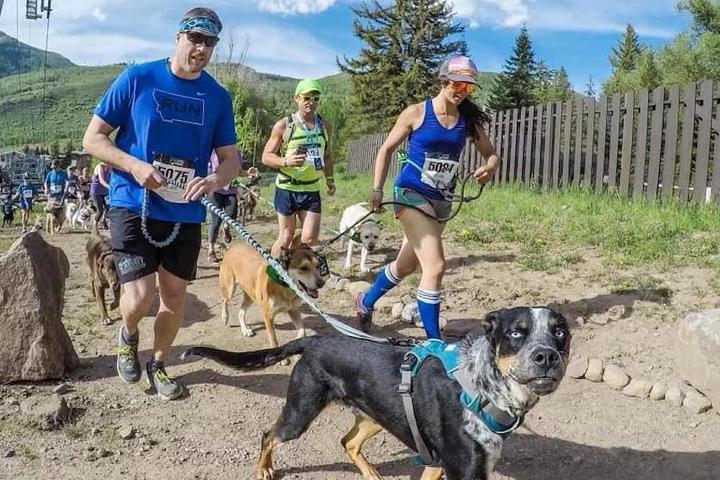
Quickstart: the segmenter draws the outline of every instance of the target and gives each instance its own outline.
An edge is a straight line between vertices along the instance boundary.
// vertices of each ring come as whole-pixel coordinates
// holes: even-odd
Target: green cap
[[[302,79],[297,85],[295,90],[295,94],[304,94],[315,91],[321,94],[324,93],[320,84],[317,80],[309,79]]]

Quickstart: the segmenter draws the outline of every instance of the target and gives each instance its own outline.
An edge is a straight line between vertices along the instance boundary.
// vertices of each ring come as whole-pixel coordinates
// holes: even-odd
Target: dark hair
[[[458,106],[458,109],[465,119],[466,127],[466,135],[473,139],[477,139],[478,135],[477,131],[475,127],[483,128],[485,124],[489,124],[491,120],[490,116],[477,105],[469,98],[465,98]]]
[[[198,17],[207,17],[217,24],[220,30],[222,30],[222,24],[220,20],[218,15],[211,9],[203,7],[195,7],[186,12],[183,16],[181,21],[189,18]]]

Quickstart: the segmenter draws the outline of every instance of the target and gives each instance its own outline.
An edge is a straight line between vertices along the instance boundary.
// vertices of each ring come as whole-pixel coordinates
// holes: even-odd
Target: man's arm
[[[164,182],[164,178],[152,165],[122,151],[110,140],[109,135],[116,129],[95,114],[93,116],[83,138],[83,147],[85,151],[109,164],[114,168],[130,173],[141,186],[152,189],[160,187]]]
[[[285,167],[298,167],[303,165],[305,160],[305,155],[300,155],[292,154],[285,158],[279,156],[278,154],[283,143],[283,136],[286,126],[286,119],[281,119],[274,124],[271,134],[264,148],[262,156],[262,163],[267,166],[277,169]]]

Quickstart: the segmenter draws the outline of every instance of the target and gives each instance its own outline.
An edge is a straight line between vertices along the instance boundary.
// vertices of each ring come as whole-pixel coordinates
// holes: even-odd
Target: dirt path
[[[273,422],[281,407],[290,367],[275,367],[253,373],[239,373],[202,360],[183,364],[173,358],[170,369],[188,385],[189,395],[180,401],[163,402],[145,393],[143,386],[124,386],[115,374],[113,347],[118,325],[101,326],[87,283],[83,257],[84,233],[65,233],[49,241],[65,250],[71,262],[71,275],[66,284],[65,322],[83,365],[67,379],[75,389],[65,397],[81,412],[72,428],[44,433],[24,425],[16,407],[0,400],[0,454],[13,449],[15,456],[0,459],[0,478],[112,479],[253,479],[261,431]],[[651,269],[623,270],[605,266],[592,251],[586,252],[586,260],[552,274],[519,269],[517,245],[493,245],[490,251],[473,251],[451,244],[443,314],[450,318],[449,332],[458,335],[474,328],[474,320],[493,308],[525,304],[554,304],[572,319],[574,328],[573,355],[595,356],[621,365],[632,375],[643,375],[651,379],[667,379],[673,376],[672,350],[675,322],[693,310],[717,307],[719,298],[711,286],[712,272],[694,268],[660,272]],[[493,480],[577,480],[717,480],[720,476],[720,417],[716,410],[697,416],[667,403],[631,398],[602,384],[567,378],[556,393],[544,399],[528,416],[524,426],[508,440]],[[335,406],[325,411],[300,440],[276,448],[275,466],[281,478],[324,479],[359,479],[359,475],[344,454],[339,442],[353,419],[346,409]],[[241,336],[239,329],[225,327],[218,316],[217,267],[206,263],[202,252],[198,280],[191,285],[186,318],[176,342],[176,354],[189,345],[202,344],[241,350],[261,348],[266,344],[256,308],[248,316],[259,334],[249,339]],[[417,479],[421,470],[408,459],[409,451],[390,435],[382,433],[368,443],[365,453],[386,479]],[[389,305],[412,293],[412,277],[386,300],[377,321],[388,331],[419,336],[421,330],[390,319]],[[338,318],[347,320],[352,311],[350,294],[325,287],[318,301]],[[0,386],[0,398],[22,398],[51,391],[55,383]],[[141,323],[141,360],[148,359],[152,321]],[[281,343],[295,336],[288,318],[281,317],[278,328]],[[274,226],[268,223],[250,228],[268,246]],[[138,433],[131,440],[122,440],[115,434],[117,425],[132,425]],[[306,321],[316,333],[330,333],[329,328],[311,314]],[[388,248],[371,257],[376,267],[393,257],[395,250]],[[331,255],[333,270],[341,270],[343,254]],[[610,293],[619,286],[647,286],[619,293]],[[383,242],[389,247],[398,243],[396,238]],[[102,448],[111,454],[97,459]]]

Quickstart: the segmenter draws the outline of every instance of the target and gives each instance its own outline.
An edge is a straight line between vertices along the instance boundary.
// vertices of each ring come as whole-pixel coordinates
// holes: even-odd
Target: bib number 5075
[[[158,165],[158,170],[165,178],[168,184],[179,188],[183,188],[187,185],[188,181],[188,172],[170,167],[165,167],[161,165]]]

